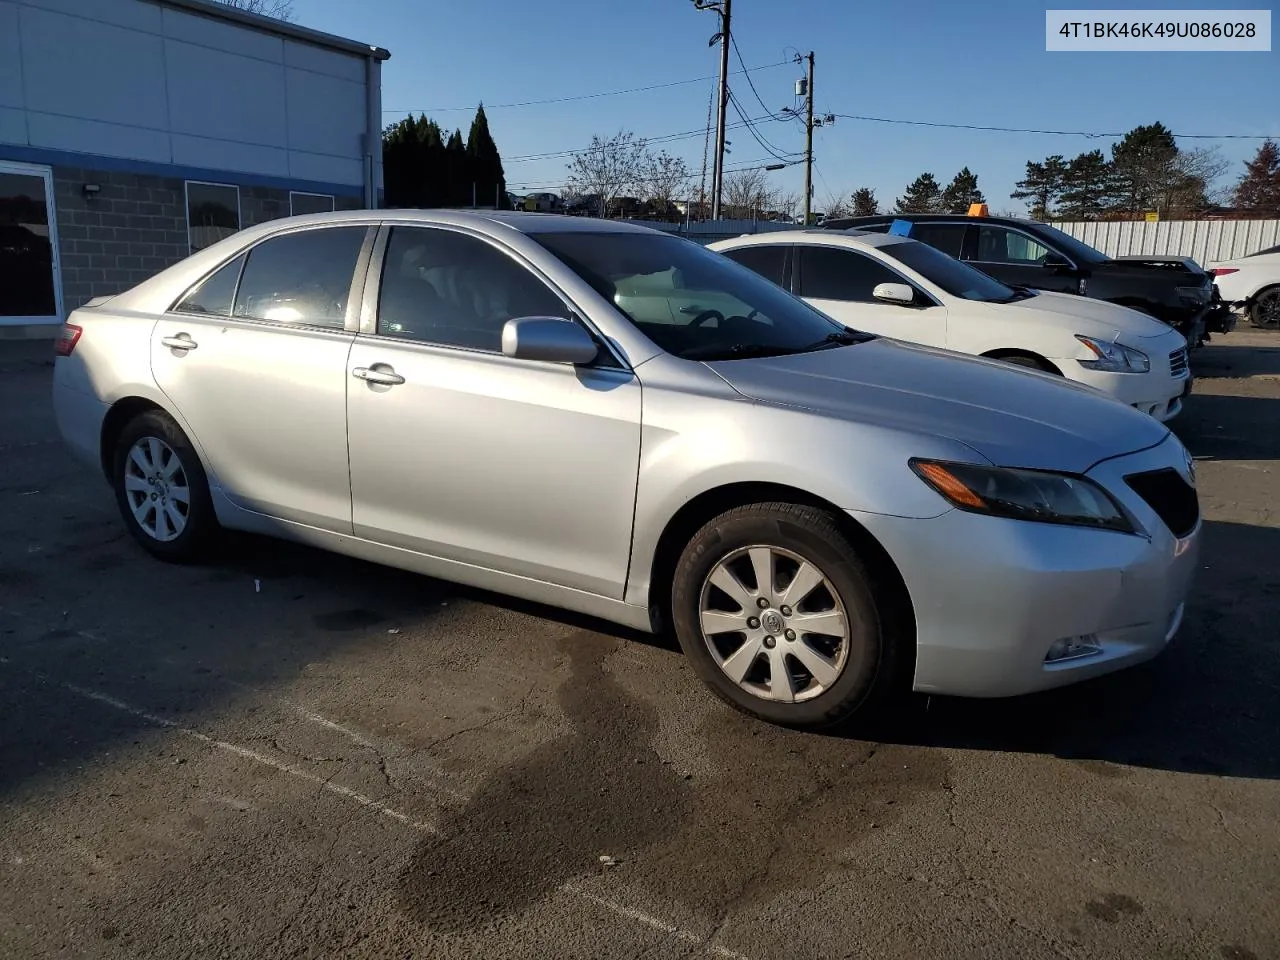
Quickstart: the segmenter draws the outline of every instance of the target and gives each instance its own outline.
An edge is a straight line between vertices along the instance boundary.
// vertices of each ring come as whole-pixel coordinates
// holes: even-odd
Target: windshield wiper
[[[846,327],[840,331],[829,334],[821,340],[802,348],[800,352],[805,352],[823,348],[828,345],[837,346],[846,346],[864,343],[876,338],[875,334],[860,331]]]

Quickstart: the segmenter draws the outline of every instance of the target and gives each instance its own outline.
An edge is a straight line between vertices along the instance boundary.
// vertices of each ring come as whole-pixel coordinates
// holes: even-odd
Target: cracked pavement
[[[285,544],[235,537],[216,564],[174,568],[149,559],[122,533],[106,483],[71,462],[54,438],[45,348],[0,343],[0,957],[206,957],[769,958],[1214,958],[1266,960],[1280,955],[1280,334],[1241,329],[1196,356],[1197,388],[1175,428],[1196,454],[1207,527],[1200,580],[1177,642],[1154,663],[1092,683],[1015,701],[920,700],[872,739],[782,731],[738,716],[706,693],[669,641],[630,634],[592,621]]]

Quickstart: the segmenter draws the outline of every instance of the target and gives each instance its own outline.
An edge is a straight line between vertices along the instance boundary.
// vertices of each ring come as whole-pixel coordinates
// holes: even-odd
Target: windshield
[[[907,240],[877,247],[878,252],[905,265],[953,296],[969,300],[998,303],[1007,303],[1030,296],[1029,292],[1016,290],[996,280],[974,268],[941,252],[925,243]]]
[[[1038,231],[1054,242],[1065,251],[1067,255],[1076,260],[1081,260],[1091,263],[1098,263],[1108,261],[1109,257],[1100,251],[1088,245],[1059,229],[1047,224],[1036,223],[1033,228]]]
[[[846,329],[775,284],[729,259],[685,239],[656,233],[576,232],[535,233],[530,235],[608,300],[661,349],[684,359],[715,360],[798,353],[857,341],[861,335],[850,336]]]

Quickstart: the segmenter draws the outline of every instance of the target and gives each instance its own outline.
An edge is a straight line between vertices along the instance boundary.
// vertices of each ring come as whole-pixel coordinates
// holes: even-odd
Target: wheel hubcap
[[[849,658],[850,630],[845,607],[831,582],[816,564],[783,548],[760,545],[734,551],[711,568],[700,593],[700,625],[703,638],[716,664],[738,686],[758,698],[780,702],[801,702],[821,695],[839,679]]]
[[[1270,294],[1261,300],[1258,305],[1258,314],[1263,326],[1280,326],[1280,294]]]
[[[127,457],[124,478],[125,494],[134,518],[145,533],[157,541],[166,542],[176,539],[186,529],[190,511],[190,490],[186,473],[176,452],[160,438],[144,437],[133,444]]]

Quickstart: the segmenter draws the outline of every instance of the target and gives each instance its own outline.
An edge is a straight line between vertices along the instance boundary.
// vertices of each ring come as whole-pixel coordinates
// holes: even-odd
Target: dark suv
[[[1193,348],[1208,339],[1207,330],[1225,332],[1231,328],[1231,311],[1219,298],[1212,276],[1189,259],[1170,257],[1130,257],[1112,258],[1048,224],[1022,219],[957,215],[915,214],[833,219],[820,224],[824,228],[886,233],[895,219],[911,223],[909,236],[966,262],[1009,285],[1083,295],[1135,308],[1175,327]]]

